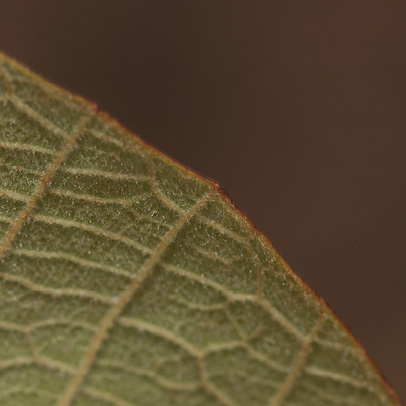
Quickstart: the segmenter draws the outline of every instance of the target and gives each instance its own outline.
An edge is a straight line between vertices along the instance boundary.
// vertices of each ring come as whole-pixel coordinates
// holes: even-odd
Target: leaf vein
[[[18,275],[14,275],[4,272],[0,273],[0,278],[6,281],[16,283],[25,287],[34,292],[41,294],[48,295],[54,297],[61,297],[66,296],[88,298],[102,303],[109,304],[114,304],[116,301],[116,299],[91,291],[81,289],[69,288],[53,288],[35,283],[28,279]]]
[[[25,151],[38,152],[43,154],[52,155],[56,155],[56,152],[47,148],[42,147],[30,144],[28,144],[20,143],[22,144],[14,143],[0,141],[0,147],[5,149],[8,150],[16,150]]]
[[[57,252],[39,251],[23,249],[15,249],[10,251],[17,255],[25,256],[33,258],[56,259],[62,259],[87,268],[99,269],[106,272],[116,275],[123,276],[129,278],[133,278],[134,274],[126,270],[120,268],[107,265],[106,264],[88,260],[71,254],[59,251]]]
[[[142,252],[142,253],[150,255],[154,253],[154,250],[146,246],[139,243],[134,240],[117,233],[95,226],[79,222],[72,220],[68,220],[51,216],[37,214],[33,216],[34,220],[42,222],[51,225],[59,225],[65,228],[69,228],[71,227],[90,232],[96,235],[104,237],[109,239],[118,241],[130,247],[135,248]]]

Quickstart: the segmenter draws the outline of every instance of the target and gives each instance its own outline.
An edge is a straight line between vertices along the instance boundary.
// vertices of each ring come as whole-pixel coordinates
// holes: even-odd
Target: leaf
[[[295,276],[266,240],[230,202],[217,185],[203,179],[172,161],[130,134],[87,102],[45,82],[5,56],[0,54],[0,400],[1,406],[110,406],[199,405],[228,406],[400,405],[396,396],[383,381],[365,353],[325,304]]]

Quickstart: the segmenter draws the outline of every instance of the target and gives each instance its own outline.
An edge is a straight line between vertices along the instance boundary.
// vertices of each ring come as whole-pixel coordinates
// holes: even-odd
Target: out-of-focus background
[[[406,113],[406,5],[404,1],[321,1],[157,0],[100,1],[4,0],[0,6],[0,49],[52,81],[95,102],[133,132],[179,161],[220,183],[234,201],[268,237],[297,274],[327,301],[362,343],[399,394],[406,399]]]

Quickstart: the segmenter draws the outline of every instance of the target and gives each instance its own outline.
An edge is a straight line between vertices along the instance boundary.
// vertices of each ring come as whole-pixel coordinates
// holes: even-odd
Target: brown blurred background
[[[100,1],[2,0],[0,11],[0,49],[56,83],[92,100],[142,138],[198,172],[216,180],[269,238],[280,253],[300,276],[327,301],[360,340],[399,394],[406,398],[406,232],[406,175],[406,1],[350,1],[253,1],[221,0]]]

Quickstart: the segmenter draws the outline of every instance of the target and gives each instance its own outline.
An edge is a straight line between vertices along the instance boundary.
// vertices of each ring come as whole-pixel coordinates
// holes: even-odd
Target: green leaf
[[[397,398],[383,381],[363,350],[322,301],[294,275],[268,242],[232,204],[216,185],[183,168],[130,134],[87,102],[45,82],[0,53],[0,405],[5,406],[159,406],[163,405],[196,406],[230,406],[399,405]]]

